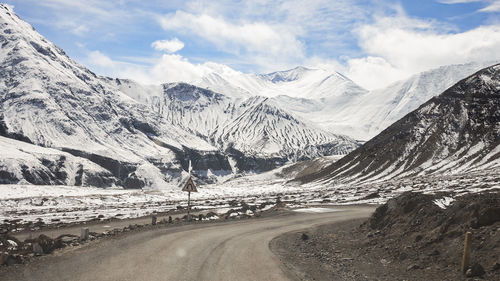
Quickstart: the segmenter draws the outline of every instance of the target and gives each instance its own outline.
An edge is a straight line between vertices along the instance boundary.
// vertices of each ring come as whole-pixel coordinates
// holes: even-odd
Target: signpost
[[[189,163],[189,175],[190,175],[188,180],[184,186],[182,190],[188,192],[188,203],[187,218],[189,222],[191,220],[190,213],[190,193],[193,192],[198,192],[195,184],[191,176],[191,160]]]

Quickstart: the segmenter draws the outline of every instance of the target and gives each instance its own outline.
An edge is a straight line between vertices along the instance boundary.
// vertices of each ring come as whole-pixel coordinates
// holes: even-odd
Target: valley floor
[[[241,206],[242,201],[249,204],[275,203],[278,198],[293,207],[311,204],[335,205],[352,204],[380,204],[406,191],[418,191],[426,193],[444,192],[450,194],[441,204],[447,204],[457,195],[500,188],[500,169],[459,175],[437,176],[430,176],[365,184],[350,184],[326,185],[320,183],[301,185],[270,173],[239,178],[223,183],[198,187],[199,193],[191,193],[192,207],[196,210],[213,210],[217,212],[226,212],[230,207]],[[68,186],[4,185],[0,185],[0,222],[15,221],[20,225],[29,223],[58,224],[111,219],[121,219],[143,217],[155,213],[163,213],[187,206],[187,193],[181,191],[181,188],[163,189],[126,190],[115,188],[104,189],[99,188]]]

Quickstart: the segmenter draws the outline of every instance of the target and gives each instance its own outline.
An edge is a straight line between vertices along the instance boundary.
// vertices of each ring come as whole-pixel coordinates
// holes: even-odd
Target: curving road
[[[268,248],[269,240],[283,233],[323,224],[369,216],[374,209],[370,207],[343,207],[341,212],[315,213],[297,213],[292,215],[205,225],[191,225],[153,230],[128,234],[116,239],[103,240],[78,249],[65,251],[38,259],[27,265],[12,268],[2,274],[2,280],[77,280],[118,280],[122,281],[131,280],[205,280],[289,280],[279,260]]]

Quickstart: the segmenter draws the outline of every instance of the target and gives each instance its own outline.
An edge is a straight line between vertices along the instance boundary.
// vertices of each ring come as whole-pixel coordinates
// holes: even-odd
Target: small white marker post
[[[189,178],[182,190],[183,191],[187,191],[188,193],[188,204],[187,217],[188,221],[191,221],[190,212],[190,193],[193,192],[197,192],[197,189],[191,176],[191,172],[192,168],[191,165],[191,161],[189,161]]]

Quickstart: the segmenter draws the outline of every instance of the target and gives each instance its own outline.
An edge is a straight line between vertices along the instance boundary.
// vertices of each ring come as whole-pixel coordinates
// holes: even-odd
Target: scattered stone
[[[8,242],[10,246],[9,245],[9,249],[16,249],[18,247],[18,243],[14,242],[16,241],[11,240],[7,240],[7,242]]]
[[[306,233],[302,233],[301,238],[304,242],[305,241],[309,239],[309,237]]]
[[[79,240],[79,237],[75,235],[65,234],[63,234],[56,238],[56,241],[59,241],[65,244],[70,244]]]
[[[53,239],[43,234],[42,234],[37,238],[33,240],[35,241],[29,241],[33,243],[34,242],[38,243],[42,248],[44,254],[49,254],[53,252],[56,248],[62,247],[62,245],[56,244]]]
[[[40,244],[35,242],[35,243],[32,244],[32,250],[34,254],[38,255],[42,255],[44,252],[43,253],[43,249],[40,245]]]
[[[435,249],[436,250],[433,250],[430,254],[429,252],[429,256],[436,256],[440,255],[440,252],[439,251]]]
[[[466,276],[469,277],[479,277],[484,275],[485,273],[485,271],[483,267],[478,263],[474,263],[466,272]]]
[[[391,263],[391,262],[386,259],[381,259],[380,262],[383,263],[381,264],[385,266]]]
[[[422,268],[418,265],[416,264],[412,264],[407,267],[407,271],[419,269],[420,269]]]

